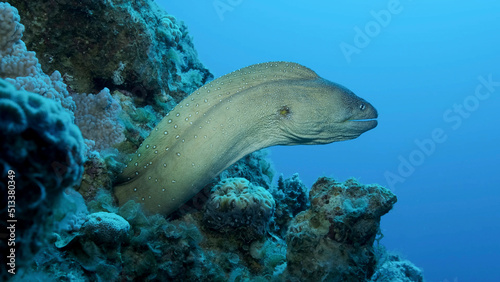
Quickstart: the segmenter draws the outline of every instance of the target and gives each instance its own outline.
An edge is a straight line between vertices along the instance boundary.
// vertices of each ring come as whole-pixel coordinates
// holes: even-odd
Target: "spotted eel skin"
[[[130,159],[115,188],[115,194],[121,206],[131,199],[141,203],[148,213],[168,215],[194,196],[212,179],[229,166],[247,154],[266,147],[277,145],[323,144],[339,141],[353,139],[365,132],[377,126],[377,112],[373,106],[344,87],[319,77],[315,72],[299,64],[288,62],[271,62],[253,65],[240,69],[210,82],[196,90],[177,105],[153,130]]]

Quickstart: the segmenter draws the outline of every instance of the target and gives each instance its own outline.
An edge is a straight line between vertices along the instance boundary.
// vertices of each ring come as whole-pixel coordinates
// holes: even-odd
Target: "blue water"
[[[364,183],[378,183],[392,189],[398,196],[396,207],[382,219],[383,243],[387,248],[398,252],[423,269],[427,281],[500,281],[498,266],[500,259],[500,142],[499,110],[500,104],[500,2],[496,1],[360,1],[320,1],[276,0],[271,2],[238,0],[202,1],[186,0],[158,1],[166,10],[187,24],[202,62],[218,77],[239,68],[259,62],[282,60],[300,63],[313,69],[322,77],[343,84],[374,105],[380,114],[378,127],[355,140],[318,146],[273,147],[270,154],[277,171],[289,176],[296,172],[307,185],[311,186],[317,177],[324,175],[341,180],[354,176]]]

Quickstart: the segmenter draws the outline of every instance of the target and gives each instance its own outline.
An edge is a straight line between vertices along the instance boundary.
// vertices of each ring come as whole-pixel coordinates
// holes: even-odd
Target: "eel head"
[[[363,133],[376,127],[378,114],[375,108],[367,101],[357,96],[351,91],[345,87],[322,78],[298,82],[294,87],[288,87],[294,91],[289,96],[294,98],[288,99],[289,103],[286,107],[287,111],[287,118],[283,118],[280,127],[287,139],[280,145],[315,144],[326,144],[334,142],[353,139],[358,137]]]

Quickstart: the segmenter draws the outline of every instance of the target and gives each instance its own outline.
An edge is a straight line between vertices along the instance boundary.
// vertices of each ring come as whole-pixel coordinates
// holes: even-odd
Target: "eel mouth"
[[[362,131],[366,131],[370,130],[374,128],[378,125],[378,121],[374,118],[370,119],[361,119],[347,120],[346,123],[351,127]]]
[[[363,132],[370,130],[374,128],[378,125],[378,121],[376,120],[378,117],[378,113],[374,107],[367,103],[367,107],[365,112],[359,113],[354,116],[353,116],[345,121],[350,128],[356,131]]]
[[[378,113],[376,109],[368,102],[364,101],[362,104],[363,108],[362,111],[359,111],[346,120],[346,122],[350,128],[356,131],[364,132],[370,130],[374,128],[378,125],[378,121],[376,120],[378,117]]]

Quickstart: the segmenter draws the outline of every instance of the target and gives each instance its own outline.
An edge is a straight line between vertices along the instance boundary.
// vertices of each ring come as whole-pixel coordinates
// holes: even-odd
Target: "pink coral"
[[[94,149],[99,151],[111,147],[115,144],[125,140],[124,131],[124,127],[119,118],[119,114],[122,109],[119,103],[111,95],[109,89],[105,88],[97,94],[73,94],[72,96],[76,104],[75,119],[77,125],[80,129],[84,137],[94,141],[95,143]]]

